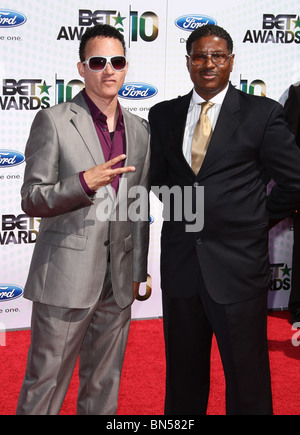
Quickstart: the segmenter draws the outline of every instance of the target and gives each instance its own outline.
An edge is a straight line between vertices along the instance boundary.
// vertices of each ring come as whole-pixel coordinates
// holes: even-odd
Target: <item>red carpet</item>
[[[162,415],[164,398],[164,376],[165,370],[163,341],[162,320],[132,321],[121,384],[118,415]],[[269,342],[275,415],[300,415],[300,347],[293,346],[292,339],[295,333],[287,321],[288,313],[284,312],[269,313],[268,321],[269,325]],[[0,393],[0,415],[14,415],[19,392],[24,374],[26,359],[30,338],[30,331],[19,331],[6,333],[6,346],[0,347],[1,384]],[[224,415],[225,409],[224,378],[219,356],[215,343],[214,342],[212,357],[212,381],[208,414],[213,415]],[[76,394],[78,385],[76,368],[61,414],[65,415],[74,415],[76,411]],[[300,337],[295,336],[296,342],[300,344]]]

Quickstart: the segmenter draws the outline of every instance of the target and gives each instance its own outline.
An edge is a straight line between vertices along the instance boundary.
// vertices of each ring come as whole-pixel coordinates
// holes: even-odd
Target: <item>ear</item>
[[[85,66],[82,62],[78,62],[77,65],[78,71],[80,76],[84,78],[85,74]]]
[[[231,59],[230,57],[230,72],[234,71],[233,70],[234,64],[234,59],[235,55],[232,55]]]
[[[189,72],[190,70],[190,60],[189,56],[186,55],[186,65]]]

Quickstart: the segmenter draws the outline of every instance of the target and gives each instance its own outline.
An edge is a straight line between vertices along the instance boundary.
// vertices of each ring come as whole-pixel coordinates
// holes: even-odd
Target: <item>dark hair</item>
[[[90,39],[93,39],[98,37],[102,37],[118,39],[122,44],[124,51],[124,55],[126,55],[126,48],[125,41],[123,36],[116,28],[106,24],[96,25],[87,29],[83,35],[81,39],[79,50],[79,56],[81,62],[85,61],[85,51],[87,43]]]
[[[233,42],[231,37],[226,30],[223,29],[223,28],[216,25],[204,25],[206,26],[199,27],[191,33],[186,43],[186,48],[188,55],[191,53],[192,45],[193,43],[203,37],[208,36],[216,36],[225,40],[226,40],[229,53],[232,54],[233,48]]]

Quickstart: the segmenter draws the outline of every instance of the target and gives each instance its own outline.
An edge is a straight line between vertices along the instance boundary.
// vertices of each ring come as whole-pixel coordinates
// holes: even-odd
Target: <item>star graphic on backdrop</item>
[[[300,17],[299,14],[296,20],[293,20],[293,21],[295,24],[295,28],[300,27]]]
[[[119,23],[122,27],[123,25],[123,21],[127,18],[125,17],[121,17],[120,13],[119,11],[118,16],[112,18],[115,20],[115,25],[116,27]]]
[[[286,276],[290,276],[290,272],[292,269],[293,268],[288,268],[287,263],[284,268],[280,270],[283,272],[283,276],[288,275]]]
[[[45,81],[44,80],[43,85],[38,85],[38,86],[41,90],[40,94],[45,93],[47,93],[49,96],[49,88],[53,87],[51,86],[47,86]]]

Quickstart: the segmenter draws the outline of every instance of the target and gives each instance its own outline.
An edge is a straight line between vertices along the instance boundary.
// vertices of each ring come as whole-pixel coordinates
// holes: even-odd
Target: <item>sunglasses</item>
[[[127,61],[125,57],[120,55],[121,56],[93,56],[91,57],[87,60],[82,63],[89,65],[88,66],[88,67],[91,71],[98,72],[102,71],[106,68],[108,61],[113,69],[114,70],[119,72],[122,71],[126,68],[127,62]]]

